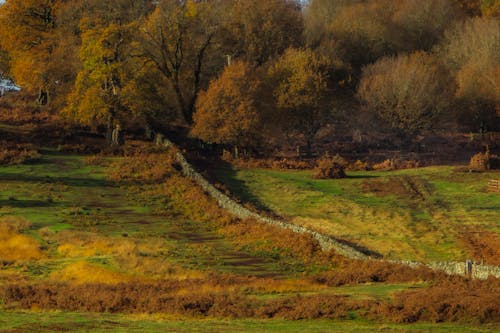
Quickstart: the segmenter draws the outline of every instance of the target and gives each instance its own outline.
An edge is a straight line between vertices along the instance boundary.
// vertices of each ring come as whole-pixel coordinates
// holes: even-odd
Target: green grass
[[[425,283],[403,283],[395,284],[383,283],[385,284],[377,283],[367,283],[369,284],[364,284],[349,286],[335,287],[327,288],[317,291],[303,292],[305,291],[282,293],[271,293],[267,294],[263,293],[257,294],[254,296],[259,299],[267,299],[286,298],[291,296],[300,295],[304,296],[311,295],[343,295],[358,300],[377,300],[381,301],[386,300],[390,300],[395,293],[411,290],[418,288],[422,288],[428,285]]]
[[[255,253],[239,247],[219,234],[212,224],[186,219],[170,209],[168,199],[162,196],[146,197],[142,194],[155,189],[160,184],[117,183],[107,180],[105,168],[85,165],[83,156],[61,154],[53,150],[45,150],[37,163],[13,166],[0,166],[0,217],[21,216],[33,223],[33,227],[25,233],[38,240],[43,248],[44,257],[40,260],[22,261],[0,268],[0,283],[12,283],[17,276],[30,282],[42,283],[53,278],[53,274],[84,261],[96,269],[105,268],[112,275],[142,274],[146,267],[140,264],[137,270],[128,271],[127,260],[151,260],[147,269],[167,263],[164,267],[206,272],[212,271],[281,279],[299,279],[307,275],[307,269],[322,270],[326,267],[308,267],[300,261],[270,253]],[[308,172],[282,172],[258,170],[241,170],[234,173],[226,172],[222,173],[232,189],[254,203],[293,218],[305,217],[335,227],[341,226],[353,215],[357,220],[354,225],[344,225],[345,235],[351,235],[352,230],[359,230],[353,237],[358,241],[365,238],[383,243],[395,233],[378,234],[363,224],[374,222],[380,216],[408,217],[411,221],[399,228],[400,242],[425,250],[428,243],[419,243],[425,233],[419,223],[432,227],[433,211],[425,204],[399,198],[395,195],[381,196],[363,191],[366,181],[385,181],[386,177],[425,177],[412,171],[388,173],[357,173],[351,178],[338,181],[312,180]],[[172,318],[165,314],[134,316],[103,314],[31,311],[8,311],[0,309],[0,332],[285,332],[494,332],[494,326],[476,326],[457,324],[432,324],[424,323],[409,325],[388,324],[363,320],[354,314],[348,321],[313,320],[288,321],[284,320],[232,320],[192,318]],[[259,300],[301,295],[344,295],[353,300],[389,301],[395,293],[426,285],[417,283],[389,284],[379,283],[331,288],[313,285],[295,286],[276,293],[265,291],[248,291],[249,296]],[[447,199],[460,193],[459,187],[446,186],[452,181],[441,176],[429,198],[432,207],[447,207],[456,203]],[[485,194],[489,199],[481,201],[482,205],[475,208],[485,218],[484,225],[496,225],[489,219],[496,214],[497,198]],[[79,241],[87,236],[97,241],[73,250],[81,253],[71,255],[60,252],[59,248]],[[438,169],[431,172],[454,177],[453,169]],[[444,198],[433,197],[441,186],[440,192],[451,192]],[[446,245],[453,251],[454,242],[439,247],[439,251],[446,251]],[[109,242],[111,250],[98,242]],[[478,202],[471,199],[468,205],[475,206]],[[129,241],[134,242],[134,249],[129,249]],[[470,191],[482,191],[479,185]],[[430,246],[429,252],[436,251],[436,247]],[[95,247],[96,251],[85,253]]]
[[[257,169],[224,169],[216,171],[218,178],[237,196],[261,209],[273,211],[293,221],[339,238],[354,242],[392,259],[408,259],[425,261],[444,260],[464,260],[470,256],[460,241],[460,233],[481,231],[498,234],[500,228],[500,195],[485,191],[488,179],[499,178],[500,172],[471,173],[461,171],[453,167],[444,166],[394,171],[348,172],[348,178],[335,180],[315,180],[310,171],[281,171]]]
[[[288,332],[292,333],[299,332],[317,333],[324,332],[392,332],[447,332],[460,333],[498,332],[498,327],[489,325],[481,326],[450,324],[421,323],[408,325],[388,324],[357,320],[334,321],[328,320],[305,320],[297,321],[275,320],[233,320],[211,319],[162,319],[158,316],[139,316],[133,317],[120,315],[100,314],[89,314],[58,312],[0,312],[0,333],[24,332],[50,333],[55,332],[73,332],[77,333],[90,332],[125,332],[129,333],[136,332],[162,333],[167,332],[175,333],[202,332]]]
[[[55,250],[60,245],[57,240],[43,241],[40,234],[48,230],[56,233],[65,230],[73,232],[88,232],[115,239],[120,242],[124,235],[129,239],[145,243],[150,238],[163,238],[163,251],[169,253],[168,260],[187,269],[202,270],[212,270],[245,275],[268,276],[289,276],[303,270],[300,263],[286,262],[282,259],[252,253],[236,247],[203,222],[186,220],[170,210],[164,197],[143,198],[142,192],[152,190],[160,184],[115,183],[107,179],[105,168],[86,165],[83,156],[62,154],[54,150],[47,149],[42,151],[42,158],[37,163],[9,166],[0,166],[0,216],[20,216],[30,221],[33,225],[30,235],[41,240],[43,245],[49,248],[48,252],[53,254],[44,263],[51,269],[39,270],[45,274],[32,274],[38,278],[47,276],[53,271],[62,268],[66,262],[61,261]]]

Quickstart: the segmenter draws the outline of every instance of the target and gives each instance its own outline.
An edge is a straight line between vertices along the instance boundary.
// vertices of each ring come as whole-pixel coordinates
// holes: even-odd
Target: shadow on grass
[[[237,171],[231,167],[230,163],[225,164],[220,167],[218,172],[215,173],[217,180],[223,183],[226,188],[231,192],[232,196],[239,200],[242,204],[249,203],[259,210],[269,213],[273,213],[273,211],[266,205],[256,196],[252,193],[247,185],[242,181],[237,178]]]
[[[379,178],[382,176],[378,175],[368,175],[364,174],[360,175],[353,175],[348,173],[346,177],[348,179],[366,179],[375,178]]]
[[[43,207],[50,207],[56,205],[52,202],[39,200],[13,200],[9,199],[11,200],[0,200],[0,207],[10,206],[11,207],[16,208]]]
[[[372,250],[353,242],[342,239],[335,239],[336,241],[340,243],[348,246],[368,256],[376,259],[380,259],[383,258],[383,255],[377,252]]]
[[[41,176],[18,173],[4,173],[0,175],[0,181],[13,181],[18,182],[37,183],[45,183],[50,184],[61,183],[68,186],[79,187],[113,187],[117,186],[116,183],[102,179],[96,179],[75,177],[55,176]]]

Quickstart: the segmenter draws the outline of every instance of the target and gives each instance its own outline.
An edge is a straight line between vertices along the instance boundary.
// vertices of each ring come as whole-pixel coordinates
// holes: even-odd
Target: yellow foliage
[[[10,221],[2,219],[0,223],[0,259],[9,260],[26,260],[39,259],[43,257],[43,254],[37,241],[31,237],[20,234],[18,229],[19,225],[8,223]]]
[[[131,276],[118,272],[107,269],[101,266],[83,261],[78,261],[67,266],[63,269],[52,273],[50,278],[60,281],[68,281],[76,284],[95,283],[115,284],[123,282],[128,282],[132,280]]]
[[[190,0],[186,2],[185,9],[185,16],[188,17],[194,17],[197,15],[198,11],[196,2],[192,0]]]
[[[131,241],[100,238],[102,239],[92,239],[84,242],[66,243],[61,244],[56,251],[64,256],[73,258],[78,257],[89,257],[99,255],[107,255],[128,254],[134,252],[136,249],[136,245]]]

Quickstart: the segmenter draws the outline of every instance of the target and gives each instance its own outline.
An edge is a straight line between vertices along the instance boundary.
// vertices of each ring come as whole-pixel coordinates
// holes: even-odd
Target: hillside
[[[259,169],[221,169],[216,172],[219,180],[238,197],[262,209],[269,210],[284,217],[293,222],[362,246],[387,258],[398,260],[436,261],[473,259],[495,265],[499,264],[499,243],[500,196],[488,190],[488,180],[499,178],[500,172],[470,173],[467,168],[442,166],[393,171],[350,171],[346,179],[328,180],[315,180],[310,171],[286,171]]]
[[[332,331],[332,324],[339,331],[378,331],[382,326],[398,331],[491,331],[496,327],[498,280],[474,281],[445,275],[422,268],[417,269],[381,262],[359,262],[321,251],[317,242],[310,237],[256,222],[235,219],[222,210],[194,183],[183,177],[175,167],[175,150],[158,148],[144,141],[131,141],[118,152],[84,155],[71,151],[79,146],[64,145],[40,149],[26,161],[0,167],[0,226],[2,230],[0,284],[2,333],[14,330],[45,332],[64,330],[132,330],[154,332],[168,329],[177,332],[196,331],[229,331],[236,325],[243,331]],[[256,173],[306,179],[308,172],[288,173],[246,170],[236,175]],[[442,311],[439,304],[454,303],[462,310]],[[3,126],[1,132],[7,136],[20,128]],[[266,178],[267,187],[272,189],[275,184]],[[479,294],[481,298],[480,307],[473,298]],[[283,203],[288,192],[281,187]],[[421,312],[423,307],[432,310],[427,315]],[[337,186],[323,182],[325,189]],[[445,320],[449,324],[429,324]],[[427,298],[435,298],[435,303],[428,303]],[[437,168],[435,172],[450,172]],[[485,323],[477,327],[478,320]]]

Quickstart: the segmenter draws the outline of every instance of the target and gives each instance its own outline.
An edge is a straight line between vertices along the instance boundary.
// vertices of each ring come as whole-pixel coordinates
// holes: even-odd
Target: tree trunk
[[[40,89],[39,95],[37,99],[38,104],[42,106],[44,106],[48,104],[48,92],[42,89]]]
[[[311,138],[307,138],[306,141],[306,155],[308,158],[312,157],[312,140]]]
[[[112,144],[113,130],[113,126],[114,118],[111,112],[108,116],[107,122],[106,133],[106,142],[110,145]]]

